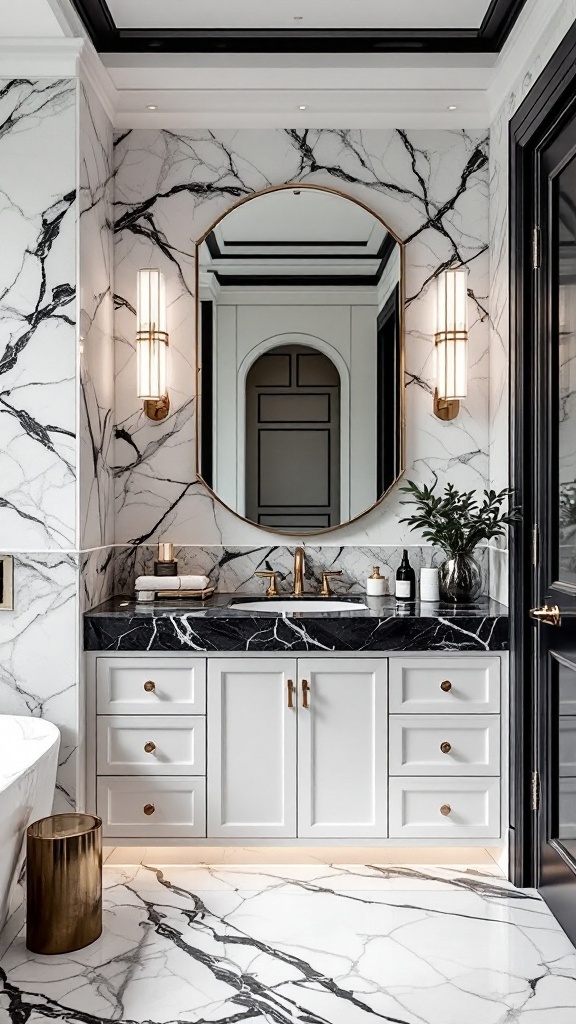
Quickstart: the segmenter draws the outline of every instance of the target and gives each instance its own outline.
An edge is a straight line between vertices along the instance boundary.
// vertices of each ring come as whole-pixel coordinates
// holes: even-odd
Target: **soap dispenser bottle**
[[[404,549],[401,563],[396,571],[395,594],[397,601],[415,601],[415,593],[416,589],[415,572],[409,562],[407,549]]]
[[[366,592],[368,597],[380,597],[387,594],[387,581],[386,577],[381,575],[379,566],[373,566],[373,571],[371,576],[367,578],[366,587]]]
[[[154,564],[154,575],[157,577],[173,577],[178,575],[178,567],[177,562],[174,557],[174,545],[171,543],[159,543],[158,548],[158,557]]]

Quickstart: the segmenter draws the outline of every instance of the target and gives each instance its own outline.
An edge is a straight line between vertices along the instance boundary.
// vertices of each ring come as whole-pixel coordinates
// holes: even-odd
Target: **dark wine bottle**
[[[408,551],[404,549],[401,563],[396,571],[395,582],[395,592],[396,600],[401,601],[415,601],[416,586],[415,571],[411,566],[408,557]]]

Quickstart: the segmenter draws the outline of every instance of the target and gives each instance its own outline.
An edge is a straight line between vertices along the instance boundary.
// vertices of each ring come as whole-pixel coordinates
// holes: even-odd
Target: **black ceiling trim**
[[[118,29],[105,0],[72,0],[97,50],[103,52],[354,52],[499,52],[527,0],[493,0],[479,29],[427,29],[401,30],[354,28],[334,29],[136,29]]]
[[[344,287],[374,287],[378,280],[378,276],[354,275],[276,275],[272,274],[262,275],[229,275],[214,271],[214,279],[223,287],[299,287],[332,286],[340,288]]]
[[[335,246],[353,248],[368,247],[367,241],[353,241],[347,240],[331,241],[327,240],[313,241],[294,241],[263,240],[259,241],[226,241],[227,248],[247,248],[284,247],[317,248],[324,246],[328,248]]]

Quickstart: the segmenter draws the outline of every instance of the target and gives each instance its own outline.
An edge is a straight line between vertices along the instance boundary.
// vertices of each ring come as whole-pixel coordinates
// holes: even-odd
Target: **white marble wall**
[[[548,19],[534,51],[523,53],[523,64],[519,68],[514,84],[501,106],[490,132],[490,308],[491,320],[490,343],[490,416],[489,421],[490,485],[498,491],[509,484],[508,454],[509,428],[509,226],[508,192],[509,182],[509,155],[508,144],[509,122],[537,79],[576,17],[576,0],[562,0],[551,5]],[[496,599],[508,604],[508,543],[504,540],[490,546],[490,593]],[[537,14],[536,5],[542,15],[541,0],[530,0],[522,16],[528,19]]]
[[[279,591],[290,592],[293,585],[294,546],[269,544],[258,546],[183,546],[175,549],[179,572],[208,575],[212,583],[223,593],[262,594],[269,582],[254,575],[257,570],[277,571]],[[390,593],[394,593],[395,572],[402,558],[402,547],[389,546],[317,545],[305,545],[305,588],[318,593],[322,583],[322,570],[327,569],[341,570],[343,574],[330,582],[336,593],[366,593],[366,580],[376,564],[387,579]],[[152,575],[156,549],[149,545],[141,545],[136,548],[115,548],[114,590],[118,594],[132,595],[135,575]],[[418,575],[421,567],[440,564],[444,557],[442,552],[429,546],[407,545],[410,562]],[[476,553],[485,576],[487,573],[487,552],[485,548]]]
[[[14,611],[0,611],[0,712],[44,716],[59,726],[62,736],[56,807],[61,810],[74,805],[76,786],[78,619],[77,615],[76,500],[76,151],[76,88],[73,80],[0,80],[0,381],[0,551],[14,553]]]
[[[98,549],[114,543],[113,419],[114,395],[114,370],[113,239],[113,190],[114,186],[112,126],[93,90],[85,82],[80,82],[80,132],[79,136],[80,180],[79,207],[80,305],[80,530],[79,545],[82,550]]]
[[[75,440],[75,375],[76,355],[75,312],[75,85],[71,80],[0,81],[0,371],[0,546],[25,551],[73,548],[75,541],[75,512],[76,461]]]
[[[134,130],[121,133],[116,140],[116,249],[115,272],[116,312],[116,543],[150,544],[162,537],[183,545],[261,546],[283,540],[240,521],[215,501],[196,479],[194,440],[195,390],[194,283],[194,242],[220,213],[241,197],[267,186],[301,180],[334,186],[364,201],[379,213],[407,243],[406,381],[407,463],[409,477],[431,480],[433,473],[462,487],[483,489],[488,479],[488,143],[480,131],[271,131],[171,131]],[[457,421],[442,423],[432,413],[433,372],[434,278],[452,260],[464,261],[470,266],[470,394]],[[160,425],[145,419],[135,393],[134,312],[136,273],[140,266],[159,266],[166,274],[169,300],[171,416]],[[383,504],[360,521],[312,542],[333,546],[419,543],[398,521],[402,513],[397,490]]]

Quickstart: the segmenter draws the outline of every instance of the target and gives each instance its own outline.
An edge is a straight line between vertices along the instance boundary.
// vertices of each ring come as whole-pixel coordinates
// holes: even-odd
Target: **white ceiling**
[[[306,28],[339,28],[343,27],[400,29],[421,28],[478,28],[490,4],[490,0],[391,0],[263,0],[172,0],[108,0],[108,5],[116,24],[120,28]]]
[[[48,0],[0,0],[0,38],[17,38],[30,37],[34,38],[51,37],[63,37],[62,24]]]

